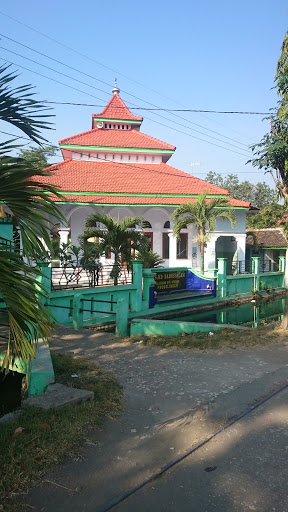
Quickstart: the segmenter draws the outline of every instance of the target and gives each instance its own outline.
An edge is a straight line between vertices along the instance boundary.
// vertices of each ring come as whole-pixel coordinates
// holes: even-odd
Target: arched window
[[[143,229],[152,229],[152,227],[151,223],[146,220],[144,220],[142,224],[143,225]]]
[[[169,220],[164,223],[164,228],[166,229],[170,229],[170,221]]]

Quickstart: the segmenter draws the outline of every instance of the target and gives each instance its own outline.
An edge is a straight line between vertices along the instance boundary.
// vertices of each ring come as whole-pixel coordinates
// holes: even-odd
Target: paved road
[[[260,512],[288,512],[288,467],[287,463],[288,447],[288,388],[223,432],[161,477],[147,485],[119,505],[113,508],[113,512],[148,512],[152,511],[163,512]]]
[[[87,357],[93,361],[114,371],[124,387],[125,405],[123,412],[116,421],[107,422],[104,429],[93,434],[91,443],[85,445],[77,460],[68,460],[49,471],[47,479],[75,491],[73,492],[44,481],[26,496],[25,501],[37,511],[53,512],[58,511],[97,512],[109,501],[137,484],[156,470],[178,455],[186,452],[189,447],[216,429],[229,418],[241,412],[248,406],[280,384],[288,380],[288,344],[284,341],[250,349],[228,349],[212,352],[147,347],[142,344],[122,344],[112,335],[84,329],[76,333],[68,329],[62,329],[51,341],[52,350],[68,352]],[[197,510],[190,507],[178,510]],[[159,502],[155,510],[167,510],[158,508]]]

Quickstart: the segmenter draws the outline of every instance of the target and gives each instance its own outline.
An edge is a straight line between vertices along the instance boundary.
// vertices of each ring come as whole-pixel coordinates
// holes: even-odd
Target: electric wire
[[[245,157],[246,158],[251,156],[231,149],[201,138],[178,129],[173,126],[173,127],[150,118],[146,117],[148,120],[177,132],[201,141],[208,144],[218,147],[225,150]],[[68,87],[77,91],[95,98],[100,99],[87,92],[82,91],[69,85],[43,74],[19,64],[9,60],[1,58],[2,61],[7,62],[11,64],[43,77],[52,81]],[[229,143],[211,136],[204,134],[204,136],[208,136],[225,144],[233,146],[241,150],[245,151],[245,150]],[[164,117],[164,116],[157,115],[171,122],[171,120]],[[64,74],[55,70],[53,70],[57,73]],[[38,64],[44,67],[47,67],[42,64]],[[176,122],[176,124],[180,124],[182,127],[182,124]],[[68,77],[73,80],[75,78]],[[103,101],[102,99],[99,101]]]
[[[220,114],[227,114],[260,115],[270,115],[272,112],[266,112],[244,111],[222,111],[212,110],[190,109],[175,109],[163,108],[137,107],[129,106],[130,111],[131,110],[158,111],[177,112],[188,112],[203,113],[201,112]],[[104,109],[106,105],[92,104],[81,103],[71,102],[61,102],[55,101],[43,100],[43,102],[51,104],[67,105],[76,106],[95,107]],[[112,105],[108,107],[115,110],[124,109],[127,107],[120,107],[122,106],[113,107]]]
[[[36,33],[41,35],[42,37],[46,38],[78,55],[107,69],[118,75],[122,76],[130,81],[135,83],[146,89],[151,91],[155,93],[160,96],[165,98],[172,102],[184,106],[176,100],[165,95],[161,92],[157,91],[146,85],[102,63],[92,58],[87,55],[80,52],[69,46],[34,28],[29,25],[24,23],[9,15],[0,11],[0,15],[1,14],[6,17]],[[239,135],[244,136],[240,132],[232,129],[233,132]],[[213,121],[220,125],[225,126],[214,118]],[[200,112],[200,114],[211,121],[211,119]],[[263,114],[266,115],[266,113]]]
[[[79,73],[83,74],[83,75],[93,79],[110,87],[110,84],[91,75],[81,71],[69,65],[51,57],[28,46],[0,33],[0,36],[4,37],[9,40],[34,52],[59,64]],[[214,130],[212,130],[190,120],[176,114],[174,112],[182,110],[174,110],[160,109],[168,113],[172,113],[172,115],[186,121],[187,122],[195,125],[205,130],[215,134],[219,135],[224,138],[226,138],[246,147],[247,145],[241,142],[219,133]],[[152,106],[159,110],[157,106],[124,90],[122,91],[132,97],[144,102]],[[13,50],[9,50],[3,47],[1,48],[14,53],[16,53],[11,51]],[[97,89],[106,94],[109,94],[104,91]],[[185,128],[192,129],[187,127]],[[206,134],[203,135],[207,136]]]

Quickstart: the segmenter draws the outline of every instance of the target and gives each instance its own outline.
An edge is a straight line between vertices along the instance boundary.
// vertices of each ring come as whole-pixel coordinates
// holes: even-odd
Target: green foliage
[[[143,260],[143,268],[156,268],[161,267],[164,261],[159,254],[150,250],[148,251],[137,252],[136,259]]]
[[[24,256],[30,261],[34,259],[41,260],[46,258],[51,247],[49,220],[51,216],[61,218],[60,214],[50,198],[50,195],[61,197],[57,188],[45,184],[45,177],[51,174],[40,169],[36,171],[31,162],[21,157],[13,157],[9,156],[11,149],[20,148],[13,145],[13,140],[2,143],[0,149],[0,203],[4,212],[3,203],[8,208],[14,224],[20,231]],[[24,261],[18,252],[12,249],[8,250],[2,245],[0,249],[0,294],[3,298],[6,307],[0,310],[1,316],[1,323],[7,324],[8,335],[7,339],[8,347],[3,366],[7,368],[17,355],[27,361],[35,355],[35,346],[40,337],[45,341],[52,331],[52,316],[43,304],[45,300],[45,291],[41,285],[35,283],[40,276],[40,272]],[[48,109],[41,104],[34,100],[31,86],[27,85],[20,87],[13,88],[13,82],[17,76],[15,73],[7,73],[8,66],[1,66],[0,71],[0,120],[5,121],[20,129],[33,141],[39,144],[45,141],[40,132],[41,128],[51,128],[42,112]]]
[[[98,245],[99,251],[106,254],[110,251],[114,254],[114,261],[112,270],[110,274],[111,278],[114,279],[114,284],[117,285],[119,276],[121,272],[123,262],[127,265],[128,270],[130,270],[132,255],[132,251],[143,251],[147,250],[149,242],[141,230],[136,230],[135,226],[142,224],[142,219],[138,217],[125,217],[121,222],[108,215],[96,213],[88,217],[85,224],[86,228],[80,239],[83,244],[91,237],[98,239]],[[99,225],[103,225],[104,229],[100,228]]]
[[[247,216],[247,227],[250,228],[262,229],[267,228],[274,228],[278,226],[281,220],[287,211],[286,206],[281,205],[277,203],[273,203],[261,209],[259,213],[252,215]]]
[[[172,217],[174,225],[174,235],[179,237],[181,230],[189,224],[194,224],[199,234],[195,239],[200,247],[201,259],[201,272],[204,273],[204,256],[205,244],[209,241],[211,233],[215,230],[217,218],[221,217],[229,220],[233,227],[236,223],[236,218],[233,210],[229,209],[229,203],[228,199],[222,198],[217,198],[211,199],[207,198],[207,194],[205,193],[198,196],[197,200],[193,203],[188,202],[181,205],[173,212]]]
[[[277,65],[277,70],[275,78],[276,88],[280,98],[277,108],[272,111],[269,119],[271,127],[270,132],[264,135],[260,142],[251,146],[254,155],[253,159],[249,161],[253,166],[270,173],[274,181],[279,194],[283,197],[286,205],[288,201],[288,133],[287,116],[288,112],[287,108],[288,94],[288,33],[287,31],[282,46],[282,52]]]
[[[265,183],[259,182],[255,185],[246,180],[241,182],[236,174],[229,174],[224,178],[220,173],[210,172],[206,175],[205,180],[229,191],[231,197],[241,200],[249,202],[254,206],[261,208],[277,201],[278,194]]]
[[[28,149],[21,149],[19,153],[20,158],[21,158],[26,162],[30,164],[29,166],[37,171],[42,170],[50,165],[48,162],[48,158],[56,155],[57,148],[51,145],[47,145],[47,146]]]
[[[47,140],[41,134],[41,129],[51,128],[51,123],[47,122],[47,118],[52,116],[42,113],[49,110],[51,110],[33,98],[34,94],[32,92],[33,88],[30,84],[18,87],[13,87],[13,82],[19,75],[6,71],[11,67],[5,64],[0,67],[0,119],[9,123],[18,128],[28,136],[33,141],[38,144]]]

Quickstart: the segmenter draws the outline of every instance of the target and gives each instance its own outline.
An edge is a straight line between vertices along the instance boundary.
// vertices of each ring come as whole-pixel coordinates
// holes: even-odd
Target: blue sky
[[[5,0],[1,2],[0,27],[0,65],[6,60],[15,63],[22,75],[17,83],[31,83],[36,86],[37,97],[42,100],[100,105],[94,107],[54,105],[55,130],[47,134],[51,143],[57,144],[58,140],[91,129],[91,114],[100,111],[110,97],[116,75],[123,100],[131,107],[151,108],[151,104],[166,109],[186,108],[190,109],[268,112],[277,102],[276,90],[271,90],[283,39],[288,27],[288,5],[284,0],[254,0],[238,2],[223,0],[207,0],[200,5],[199,1],[179,1],[149,0],[137,2],[131,0],[87,1],[72,3],[66,0],[45,2],[16,0],[12,3]],[[265,181],[272,186],[272,181],[260,171],[245,164],[251,155],[248,145],[258,141],[269,129],[269,122],[263,122],[263,115],[244,115],[156,112],[141,110],[131,110],[145,117],[141,131],[177,146],[177,151],[168,163],[203,179],[209,171],[238,174],[241,181],[247,179],[253,182]],[[4,37],[8,37],[73,67],[75,71],[48,59]],[[1,123],[1,130],[17,133],[5,123]],[[59,84],[57,80],[82,91],[78,91]],[[26,56],[40,64],[24,59]],[[42,77],[31,71],[47,75]]]

